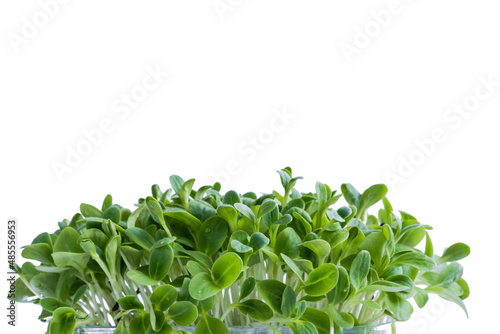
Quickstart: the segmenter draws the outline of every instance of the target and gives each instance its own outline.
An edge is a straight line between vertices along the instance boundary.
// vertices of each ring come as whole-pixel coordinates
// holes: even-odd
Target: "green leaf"
[[[361,290],[366,284],[366,278],[368,274],[370,267],[371,257],[368,251],[363,250],[358,253],[355,258],[351,266],[350,275],[350,280],[352,284],[356,290]]]
[[[218,206],[217,210],[217,214],[226,221],[229,225],[229,226],[233,226],[232,231],[233,232],[235,232],[235,228],[237,220],[238,214],[238,212],[233,206],[229,205],[222,204]]]
[[[190,325],[197,319],[198,315],[198,311],[195,305],[188,301],[180,301],[171,306],[168,311],[168,316],[175,322],[180,326],[186,326]]]
[[[212,268],[212,271],[214,279],[214,283],[221,288],[226,288],[235,282],[239,275],[243,267],[243,263],[241,259],[236,253],[228,252],[219,257],[215,262]]]
[[[186,265],[186,267],[189,272],[193,277],[199,273],[206,273],[210,274],[210,272],[208,268],[198,262],[194,261],[188,261]]]
[[[124,322],[119,322],[117,327],[113,334],[129,334],[128,329],[125,327]]]
[[[382,184],[378,184],[372,186],[365,190],[359,199],[358,211],[356,215],[357,218],[363,217],[365,212],[368,208],[384,198],[387,193],[387,187]]]
[[[285,215],[276,221],[275,220],[274,224],[279,225],[286,225],[290,223],[293,219],[293,217],[289,214],[285,214]]]
[[[172,186],[176,194],[179,194],[182,186],[185,182],[184,181],[180,176],[176,175],[171,175],[169,179]]]
[[[72,334],[76,323],[76,317],[75,319],[76,312],[74,309],[67,307],[61,307],[54,311],[53,316],[49,323],[48,328],[48,334]]]
[[[413,297],[417,305],[421,308],[422,308],[425,306],[429,299],[427,291],[416,286],[414,287],[415,293],[415,294]]]
[[[186,254],[192,258],[205,265],[208,267],[211,267],[212,265],[213,264],[211,259],[204,253],[196,251],[191,251],[182,249],[181,252]]]
[[[246,300],[246,301],[236,304],[236,306],[241,313],[249,316],[256,321],[260,321],[264,322],[270,320],[273,316],[273,312],[271,308],[261,300],[251,299]]]
[[[121,212],[120,208],[116,206],[113,206],[109,208],[103,213],[103,218],[111,220],[113,223],[118,224],[120,223],[121,217]]]
[[[35,296],[32,291],[28,288],[21,278],[17,278],[19,279],[16,279],[14,287],[15,287],[15,293],[9,293],[7,297],[9,300],[13,300],[17,302],[25,303],[26,302],[30,302],[32,298],[30,298]]]
[[[274,280],[262,280],[257,283],[257,290],[261,298],[277,313],[282,314],[281,308],[282,304],[284,290],[286,289],[286,285],[280,281]]]
[[[365,299],[365,301],[361,301],[362,304],[367,307],[373,310],[382,310],[382,307],[377,302],[370,300],[366,301]]]
[[[342,228],[339,228],[339,229],[332,232],[324,232],[323,235],[324,239],[329,242],[332,249],[336,247],[345,241],[349,236],[349,231],[346,230]]]
[[[210,312],[214,307],[214,297],[210,297],[204,300],[198,301],[198,312],[199,314],[206,313]]]
[[[379,280],[381,281],[377,281],[373,282],[363,289],[363,291],[370,292],[374,291],[395,292],[405,291],[409,290],[409,286],[399,284],[395,282],[393,282],[386,280]]]
[[[127,272],[127,276],[135,282],[140,284],[143,285],[155,285],[159,283],[159,280],[156,280],[150,277],[144,273],[138,270],[131,270]]]
[[[173,286],[169,285],[161,285],[163,286],[156,287],[151,295],[150,300],[157,310],[162,311],[166,311],[176,300],[178,295],[177,291]]]
[[[80,235],[76,230],[70,227],[67,227],[62,230],[57,239],[54,245],[53,250],[55,252],[62,252],[83,253],[84,251],[79,245],[78,240]]]
[[[426,255],[431,258],[432,258],[434,254],[432,241],[428,233],[426,231],[426,238],[425,255]]]
[[[300,235],[304,235],[304,236],[312,232],[312,228],[313,220],[307,212],[307,211],[301,209],[296,207],[289,209],[289,212],[295,219],[290,223],[290,227],[293,227]]]
[[[133,227],[131,228],[127,228],[125,231],[126,235],[135,243],[143,248],[149,252],[155,243],[154,239],[149,233],[144,230],[140,228]]]
[[[235,251],[239,253],[245,253],[253,251],[252,247],[250,247],[244,244],[238,240],[232,240],[231,243],[231,248]]]
[[[74,305],[78,302],[79,302],[82,297],[84,296],[88,289],[88,285],[85,284],[78,288],[73,297],[72,304]]]
[[[463,294],[459,296],[462,300],[466,299],[469,295],[470,294],[470,290],[468,285],[466,281],[462,278],[456,282],[462,290],[463,292]]]
[[[334,264],[328,263],[320,266],[311,272],[305,282],[305,287],[304,289],[305,293],[311,296],[317,296],[324,295],[336,286],[338,280],[339,274],[337,267]]]
[[[270,200],[263,202],[258,209],[257,218],[260,218],[274,210],[274,209],[277,206],[275,201],[273,200]]]
[[[391,267],[395,267],[404,265],[408,265],[422,270],[431,270],[435,268],[436,264],[431,258],[422,253],[416,252],[407,252],[409,253],[404,253],[393,260],[390,264]]]
[[[232,190],[230,190],[224,195],[223,202],[225,204],[233,205],[236,203],[241,203],[241,199],[238,193]]]
[[[404,321],[408,320],[413,312],[413,308],[409,302],[405,299],[401,297],[397,294],[388,292],[386,295],[385,301],[387,309],[390,313],[393,318],[398,321]]]
[[[285,189],[288,189],[291,178],[291,173],[286,169],[276,171],[279,173],[281,181],[282,184]]]
[[[144,203],[135,210],[128,218],[127,222],[127,226],[128,228],[135,227],[139,227],[143,225],[145,220],[149,218],[150,214],[149,210],[146,210],[147,206]]]
[[[69,306],[57,299],[53,298],[48,297],[50,298],[44,298],[40,300],[40,304],[44,310],[48,311],[52,313],[57,309],[61,307],[65,307]]]
[[[453,245],[446,249],[442,256],[437,260],[437,264],[440,264],[446,262],[450,262],[457,261],[466,257],[470,254],[470,247],[467,245],[463,243],[457,243]]]
[[[216,253],[221,247],[225,241],[227,237],[228,233],[228,226],[227,222],[223,219],[217,216],[213,216],[205,221],[201,226],[198,235],[198,243],[199,249],[205,253],[210,256]]]
[[[349,205],[353,205],[357,207],[359,207],[359,202],[361,195],[357,190],[357,189],[350,184],[346,183],[348,184],[342,184],[341,186],[341,190],[344,197],[348,203]]]
[[[137,316],[130,321],[129,328],[130,333],[143,333],[145,334],[148,329],[150,325],[150,321],[149,316],[148,314],[142,314],[138,316]]]
[[[193,200],[189,201],[189,205],[188,212],[194,216],[201,221],[204,221],[209,218],[216,215],[218,213],[217,212],[212,205],[204,201],[198,200],[194,199],[196,200]]]
[[[287,227],[279,234],[276,240],[275,247],[275,253],[280,254],[282,253],[293,259],[299,257],[299,248],[302,241],[300,237],[294,229],[290,227]]]
[[[437,282],[441,285],[446,288],[447,287],[452,283],[453,283],[461,279],[463,272],[463,267],[459,264],[455,262],[452,262],[444,267],[439,274],[437,278]]]
[[[195,180],[196,179],[190,179],[183,184],[178,194],[181,201],[181,202],[186,209],[186,211],[189,207],[189,199]]]
[[[296,305],[296,296],[294,290],[290,286],[286,286],[286,287],[283,293],[281,309],[282,313],[282,315],[286,318],[290,317],[293,312],[294,312]],[[271,318],[272,316],[272,312],[270,309],[271,313]]]
[[[347,271],[344,267],[340,266],[338,268],[339,273],[339,277],[337,283],[333,289],[328,292],[327,297],[329,303],[335,305],[336,305],[345,300],[349,294],[350,288],[350,284],[349,275]]]
[[[303,334],[318,334],[317,328],[310,322],[306,321],[301,321],[297,320],[293,323],[289,325],[294,333]]]
[[[123,310],[143,310],[144,306],[141,301],[140,301],[136,295],[133,295],[129,296],[123,297],[117,300],[118,303]]]
[[[53,273],[42,273],[33,277],[29,283],[35,292],[46,297],[56,297],[56,286],[55,282],[58,282],[60,275]]]
[[[157,222],[162,224],[162,226],[164,222],[163,211],[157,199],[153,197],[149,196],[146,199],[146,204],[151,213],[151,214]]]
[[[241,286],[239,299],[240,301],[249,295],[254,290],[256,283],[256,281],[254,277],[252,276],[250,276],[246,278]]]
[[[54,252],[52,255],[55,265],[60,268],[64,268],[71,267],[77,269],[80,273],[84,272],[90,259],[89,255],[85,253],[81,253],[59,252]]]
[[[326,188],[324,184],[320,182],[317,182],[316,185],[316,194],[318,198],[318,205],[320,208],[326,203],[328,195],[327,192]]]
[[[184,209],[179,208],[175,207],[166,207],[163,211],[164,216],[168,216],[169,217],[177,220],[188,225],[192,230],[198,231],[200,227],[201,224],[200,220],[199,220]]]
[[[315,309],[308,306],[305,311],[301,317],[302,320],[305,320],[313,324],[316,328],[319,334],[330,334],[330,320],[328,314],[320,310]]]
[[[331,206],[337,202],[342,196],[343,195],[337,195],[328,199],[320,208],[321,211],[325,211]],[[344,220],[336,211],[330,210],[326,213],[332,216],[331,217],[337,221],[342,222],[344,222]]]
[[[189,293],[194,299],[199,300],[203,300],[213,296],[221,291],[221,287],[217,286],[212,280],[210,274],[204,273],[200,273],[193,277],[193,278],[189,284]]]
[[[297,276],[301,282],[303,281],[302,278],[302,272],[298,265],[295,262],[295,261],[290,258],[286,255],[282,253],[281,252],[281,256],[285,262],[290,268]]]
[[[250,220],[250,221],[255,222],[256,220],[255,214],[253,212],[249,207],[244,204],[240,203],[235,203],[234,206],[241,214]]]
[[[101,211],[104,212],[108,209],[113,205],[112,198],[113,197],[109,194],[108,194],[103,201],[102,207]]]
[[[307,248],[313,251],[317,256],[320,264],[323,263],[324,260],[330,253],[331,248],[329,243],[326,241],[322,239],[317,239],[308,241],[302,243],[302,246]]]
[[[161,247],[155,248],[151,251],[149,262],[149,276],[153,279],[159,281],[163,280],[168,273],[173,262],[174,256],[173,250],[171,246],[167,244],[167,245]]]
[[[128,246],[122,246],[124,245],[120,246],[120,251],[123,255],[124,258],[131,264],[133,268],[135,268],[139,267],[141,259],[142,259],[144,252],[144,251],[136,249],[132,247]]]
[[[80,211],[85,218],[94,217],[102,218],[103,217],[103,213],[100,210],[93,206],[88,204],[82,203],[80,206]]]
[[[418,245],[423,239],[426,235],[425,227],[423,226],[419,226],[419,227],[408,229],[399,240],[398,243],[412,248]]]
[[[92,228],[84,231],[80,236],[77,242],[79,245],[82,240],[88,239],[92,241],[97,246],[102,250],[104,250],[108,242],[109,238],[107,235],[100,230],[96,228]]]
[[[293,199],[286,204],[284,208],[282,208],[281,212],[284,214],[286,214],[290,208],[291,209],[293,207],[297,207],[301,209],[305,209],[305,203],[303,199],[301,198],[295,198],[297,199]]]
[[[121,245],[121,236],[117,235],[113,237],[108,241],[108,243],[105,249],[105,254],[106,262],[111,273],[115,273],[119,270],[117,270],[117,266],[119,266],[121,259],[119,256],[118,252]]]
[[[216,318],[209,316],[205,314],[201,318],[194,330],[194,334],[230,334],[230,333],[226,325],[220,320]]]
[[[333,321],[341,327],[347,329],[354,327],[355,320],[353,316],[351,314],[343,312],[339,312],[338,310],[336,310],[333,306],[329,308],[332,310]]]
[[[150,325],[147,330],[146,334],[151,334],[156,333],[162,329],[166,319],[164,312],[156,311],[158,310],[153,310],[149,313],[150,317]]]
[[[250,236],[250,240],[248,245],[252,248],[254,252],[256,252],[262,248],[268,245],[270,241],[268,237],[266,237],[263,233],[259,232],[255,232]]]
[[[359,250],[367,250],[370,254],[371,260],[373,260],[375,266],[379,271],[382,267],[383,263],[386,257],[386,251],[387,239],[383,233],[377,232],[372,232],[362,241],[358,247]]]
[[[53,259],[51,255],[52,249],[48,244],[44,243],[38,243],[25,247],[21,253],[24,258],[39,261],[44,264],[54,264]]]

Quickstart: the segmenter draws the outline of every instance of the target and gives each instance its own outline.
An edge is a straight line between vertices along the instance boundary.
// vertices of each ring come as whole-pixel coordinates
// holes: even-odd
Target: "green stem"
[[[225,321],[224,320],[235,307],[236,307],[235,304],[233,304],[228,306],[220,319],[221,321]]]
[[[169,237],[173,236],[172,235],[168,227],[167,226],[165,221],[163,215],[161,215],[160,222],[163,228]]]
[[[392,334],[397,334],[396,331],[396,321],[392,318],[391,317],[391,322]]]
[[[105,315],[102,308],[100,307],[98,301],[96,300],[97,294],[97,293],[93,285],[95,283],[91,283],[89,286],[91,292],[89,295],[89,299],[91,296],[92,300],[92,304],[98,309],[94,308],[93,309],[94,315],[101,317],[102,320],[106,323],[108,323],[107,317]]]

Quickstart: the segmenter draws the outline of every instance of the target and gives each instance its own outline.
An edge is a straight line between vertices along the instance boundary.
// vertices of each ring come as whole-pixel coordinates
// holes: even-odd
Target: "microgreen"
[[[170,177],[172,189],[162,192],[158,185],[152,186],[152,195],[141,198],[133,212],[115,203],[109,194],[100,208],[82,203],[78,214],[60,222],[58,231],[38,235],[22,252],[24,258],[35,261],[15,267],[20,276],[15,284],[17,301],[38,304],[43,308],[39,320],[49,319],[48,334],[70,334],[76,327],[92,324],[117,327],[115,333],[181,333],[179,326],[195,325],[195,334],[229,333],[228,326],[261,324],[276,331],[277,326],[287,325],[295,334],[328,334],[357,326],[408,320],[413,312],[412,299],[419,308],[425,307],[431,293],[457,304],[467,313],[463,300],[469,296],[469,288],[463,277],[463,267],[456,262],[469,255],[470,249],[465,243],[455,243],[439,255],[434,254],[430,226],[421,224],[415,217],[405,212],[394,211],[386,196],[387,188],[383,185],[375,185],[360,193],[352,184],[341,184],[341,195],[322,182],[316,182],[315,192],[301,193],[294,188],[300,177],[293,177],[290,167],[278,171],[283,189],[259,197],[253,192],[241,193],[231,190],[223,194],[218,183],[196,189],[194,178],[187,181],[176,175]],[[377,203],[381,207],[376,215],[367,212]],[[333,208],[342,196],[346,203]]]

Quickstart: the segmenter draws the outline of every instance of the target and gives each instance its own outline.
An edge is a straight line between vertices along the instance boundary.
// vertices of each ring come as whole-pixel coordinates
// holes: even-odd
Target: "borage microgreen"
[[[461,242],[448,247],[441,256],[435,255],[429,232],[432,228],[405,212],[395,212],[386,197],[387,189],[384,185],[375,185],[360,193],[351,184],[343,184],[339,195],[326,184],[317,182],[314,193],[301,193],[294,188],[299,177],[293,177],[290,167],[278,171],[285,191],[258,196],[252,192],[241,194],[231,191],[221,195],[219,183],[194,190],[194,179],[185,181],[177,175],[170,178],[172,189],[162,192],[157,185],[153,186],[152,196],[141,198],[133,212],[114,203],[108,194],[100,209],[84,203],[71,220],[62,220],[56,233],[42,233],[23,249],[22,255],[39,263],[26,262],[16,268],[20,276],[16,283],[16,301],[37,303],[43,307],[39,320],[49,320],[48,334],[72,333],[74,328],[88,324],[117,327],[115,333],[180,333],[176,326],[195,325],[195,333],[228,333],[227,326],[239,326],[259,323],[272,329],[285,324],[296,334],[314,333],[327,334],[356,326],[408,320],[413,312],[412,298],[419,307],[425,307],[429,292],[456,303],[466,311],[463,301],[469,294],[468,285],[462,277],[463,269],[456,261],[468,256],[470,248]],[[376,216],[368,213],[368,208],[381,201],[383,205]],[[342,195],[348,205],[332,209]]]

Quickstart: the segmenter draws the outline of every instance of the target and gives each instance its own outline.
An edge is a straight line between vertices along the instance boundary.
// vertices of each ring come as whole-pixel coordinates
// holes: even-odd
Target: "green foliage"
[[[431,293],[456,304],[467,313],[463,300],[471,293],[463,277],[464,269],[457,261],[469,255],[470,249],[465,243],[457,243],[447,248],[441,256],[435,255],[429,225],[422,225],[410,213],[394,211],[386,196],[387,188],[383,185],[373,185],[361,193],[352,184],[341,184],[341,196],[326,184],[317,181],[314,193],[300,193],[295,186],[300,177],[293,177],[290,167],[278,171],[283,189],[259,196],[252,192],[241,194],[233,190],[220,194],[220,184],[195,188],[195,179],[185,181],[178,176],[170,176],[171,188],[163,192],[157,184],[152,187],[152,195],[140,198],[134,212],[114,203],[109,194],[100,207],[82,203],[79,213],[59,223],[59,229],[53,233],[42,233],[23,249],[22,256],[37,263],[27,262],[15,268],[21,277],[15,282],[16,292],[15,301],[38,303],[43,309],[40,319],[48,319],[48,333],[72,333],[74,328],[88,324],[117,325],[115,333],[183,333],[174,326],[195,326],[195,334],[229,334],[228,326],[261,323],[273,329],[285,324],[295,333],[340,333],[342,328],[372,324],[392,318],[397,321],[407,321],[413,313],[412,298],[418,307],[425,307]],[[370,207],[378,204],[381,208],[376,215],[369,215]],[[342,197],[345,205],[332,208]]]

